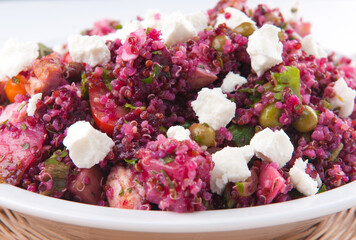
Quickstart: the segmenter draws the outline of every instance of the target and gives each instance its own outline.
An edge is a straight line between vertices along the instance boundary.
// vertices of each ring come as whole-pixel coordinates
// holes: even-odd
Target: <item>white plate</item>
[[[211,211],[180,214],[170,212],[125,210],[94,206],[61,200],[36,194],[5,184],[0,184],[0,206],[12,209],[25,214],[69,224],[106,229],[137,232],[180,233],[216,232],[254,229],[304,221],[334,213],[351,207],[356,206],[356,181],[339,188],[314,196],[277,204],[239,209]],[[158,8],[168,12],[178,9],[186,13],[211,8],[216,0],[183,1],[175,2],[161,0],[151,1],[68,1],[0,1],[0,47],[9,36],[25,41],[40,41],[51,46],[63,43],[68,35],[78,32],[83,29],[91,27],[93,22],[105,18],[120,19],[124,22],[144,13],[147,8]],[[352,32],[345,27],[354,25],[356,17],[351,11],[356,8],[356,3],[352,1],[309,1],[303,0],[300,7],[305,10],[305,19],[310,20],[314,23],[313,31],[321,43],[327,48],[351,55],[356,54],[356,31]],[[284,1],[273,1],[274,6],[281,3],[284,7],[291,4]],[[250,1],[251,5],[256,5],[256,1]]]

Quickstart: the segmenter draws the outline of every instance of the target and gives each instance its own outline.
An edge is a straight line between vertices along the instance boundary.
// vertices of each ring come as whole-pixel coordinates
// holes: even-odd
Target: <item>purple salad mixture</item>
[[[244,0],[222,0],[212,9],[187,15],[177,12],[165,15],[156,10],[148,10],[145,16],[124,25],[115,20],[102,20],[80,34],[70,36],[64,45],[54,50],[41,44],[19,42],[13,39],[8,41],[0,53],[0,183],[7,183],[39,194],[96,205],[130,209],[161,210],[180,212],[246,207],[281,202],[321,193],[356,180],[356,110],[354,106],[356,93],[356,70],[350,59],[325,52],[310,32],[310,24],[295,16],[284,16],[279,9],[262,4],[253,9],[249,8]]]

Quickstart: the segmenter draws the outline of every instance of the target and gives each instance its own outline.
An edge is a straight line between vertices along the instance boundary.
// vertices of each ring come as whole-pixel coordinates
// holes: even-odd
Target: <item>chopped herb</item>
[[[103,75],[102,73],[103,81],[104,83],[107,88],[110,92],[112,91],[112,87],[111,82],[113,79],[114,78],[110,77],[109,72],[110,71],[104,68],[102,68],[103,70]]]
[[[5,120],[2,124],[4,124],[6,126],[8,121],[10,120],[9,119]]]
[[[146,30],[146,35],[148,35],[151,30],[151,28],[149,26]]]
[[[39,54],[39,58],[41,58],[50,54],[53,53],[53,50],[50,48],[41,43],[38,43],[39,51],[38,49]]]
[[[162,51],[158,50],[153,52],[152,53],[152,54],[157,55],[162,55]]]
[[[232,134],[233,138],[232,140],[233,140],[237,147],[241,147],[249,144],[251,140],[255,133],[255,128],[247,125],[241,126],[234,124],[235,125],[231,125],[228,129]]]
[[[121,24],[117,24],[113,26],[116,30],[121,29],[122,29],[122,25]]]
[[[240,182],[236,182],[235,184],[238,192],[240,193],[244,193],[244,184]]]
[[[170,188],[175,189],[175,187],[173,183],[167,174],[162,168],[160,172],[165,176],[165,177],[168,182]]]
[[[161,65],[157,64],[155,66],[154,64],[153,72],[149,77],[141,80],[143,82],[147,84],[152,83],[158,76],[161,72],[163,67]]]
[[[300,72],[298,68],[294,67],[285,66],[286,70],[280,73],[275,73],[274,72],[273,77],[277,82],[277,86],[275,86],[274,91],[278,92],[282,91],[285,87],[289,87],[292,91],[294,95],[296,95],[301,101],[300,86]]]
[[[326,191],[327,191],[325,184],[323,184],[318,191],[317,194],[322,193]]]
[[[282,100],[283,99],[283,95],[282,92],[279,92],[275,93],[273,97],[277,100]]]
[[[51,164],[59,164],[58,158],[63,158],[67,156],[68,154],[69,153],[65,150],[61,151],[63,150],[58,150],[54,152],[51,157],[48,158],[44,163],[44,165]]]
[[[131,193],[132,191],[132,187],[129,187],[127,190],[128,193]]]
[[[197,67],[203,69],[204,69],[206,68],[202,65],[198,65]]]
[[[28,127],[24,124],[26,123],[22,123],[21,128],[24,130],[28,129],[26,128]]]
[[[341,142],[338,147],[334,150],[331,153],[328,159],[328,161],[337,161],[337,158],[339,154],[343,148],[344,145]]]
[[[16,77],[12,77],[12,82],[18,85],[20,82],[20,80]]]
[[[23,149],[24,148],[25,150],[29,149],[30,145],[27,141],[26,143],[25,143],[21,145]]]
[[[138,159],[124,159],[125,162],[130,165],[135,165],[137,163]]]
[[[22,101],[17,110],[19,113],[26,105],[26,101]]]
[[[122,186],[119,194],[119,196],[123,196],[124,192],[124,188],[123,190]]]
[[[125,110],[129,110],[130,109],[134,110],[138,108],[141,108],[143,111],[146,110],[146,107],[142,106],[144,107],[138,107],[131,105],[133,104],[128,104],[128,103],[124,105]]]
[[[166,164],[174,161],[176,159],[172,156],[167,156],[163,158],[159,158],[160,161]]]

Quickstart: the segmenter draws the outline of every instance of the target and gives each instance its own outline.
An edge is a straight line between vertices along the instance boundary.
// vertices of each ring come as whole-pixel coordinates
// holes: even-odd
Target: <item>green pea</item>
[[[189,131],[190,129],[192,139],[196,141],[200,146],[214,147],[216,146],[215,137],[215,130],[211,127],[206,124],[197,123],[193,123],[189,128]]]
[[[244,22],[242,23],[233,29],[233,30],[236,34],[240,34],[245,37],[249,37],[256,29],[256,28],[253,23],[248,22]]]
[[[225,44],[227,37],[224,35],[219,35],[215,37],[212,43],[212,47],[218,51],[223,51],[223,47]]]
[[[267,105],[261,112],[259,118],[259,124],[263,127],[265,128],[270,127],[281,127],[282,125],[278,118],[280,118],[282,113],[281,109],[276,108],[275,104],[269,104],[271,105]]]
[[[293,123],[294,128],[300,132],[308,132],[314,129],[316,126],[318,122],[318,117],[314,109],[309,106],[305,105],[304,108],[304,110],[301,116],[298,117]]]

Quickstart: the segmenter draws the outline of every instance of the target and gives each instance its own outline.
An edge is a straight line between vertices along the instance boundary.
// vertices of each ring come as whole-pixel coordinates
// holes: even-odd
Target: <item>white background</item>
[[[0,1],[0,47],[10,36],[25,41],[40,41],[46,44],[52,45],[59,44],[65,41],[68,35],[78,33],[83,29],[90,28],[95,21],[105,18],[116,19],[125,22],[139,15],[144,15],[146,8],[158,8],[167,13],[178,9],[185,13],[190,13],[199,10],[205,10],[213,7],[216,1],[214,0],[181,0],[177,1],[161,0],[134,0],[124,1],[104,0],[100,1],[96,0],[32,1]],[[301,10],[305,20],[311,21],[313,25],[312,31],[318,40],[325,48],[334,50],[338,52],[350,55],[356,55],[356,1],[350,0],[299,0]],[[272,0],[268,1],[254,0],[248,0],[249,6],[255,6],[257,2],[266,2],[273,6],[280,6],[286,10],[296,2],[293,0]]]

